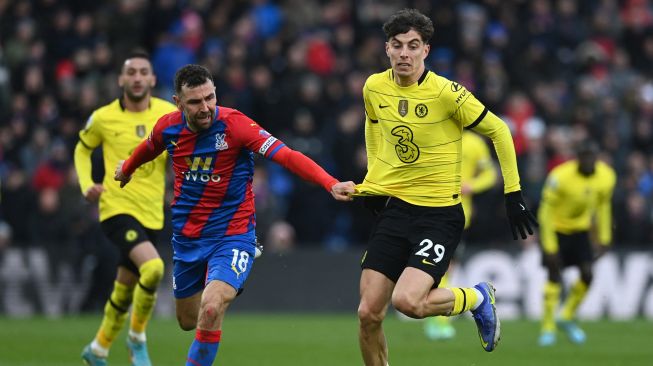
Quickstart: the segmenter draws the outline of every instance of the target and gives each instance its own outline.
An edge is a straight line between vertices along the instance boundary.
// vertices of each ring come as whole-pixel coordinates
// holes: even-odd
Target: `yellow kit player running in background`
[[[94,111],[80,135],[75,150],[74,159],[82,193],[89,202],[99,201],[100,221],[103,232],[120,249],[120,261],[113,290],[104,308],[104,317],[93,341],[83,349],[82,359],[88,366],[106,365],[110,347],[123,326],[128,314],[129,308],[133,303],[129,332],[127,340],[132,365],[141,366],[151,365],[147,351],[145,329],[155,304],[157,288],[164,273],[164,264],[154,245],[158,229],[163,229],[166,156],[162,156],[144,166],[135,173],[131,184],[122,190],[114,180],[112,168],[129,156],[137,145],[148,135],[159,117],[177,109],[172,103],[150,96],[156,81],[147,53],[135,52],[123,62],[118,82],[123,91],[122,97]],[[102,145],[104,165],[107,169],[102,183],[93,183],[91,175],[91,153]]]
[[[491,188],[497,181],[498,176],[490,154],[490,150],[482,137],[468,130],[463,130],[462,139],[461,186],[461,197],[462,205],[465,216],[465,223],[464,230],[470,226],[473,213],[472,196],[476,194],[483,192]],[[450,317],[441,316],[427,318],[425,324],[425,333],[428,338],[434,340],[444,340],[453,338],[455,335],[455,329],[451,324]],[[451,262],[447,273],[442,278],[440,282],[440,287],[448,287],[448,282],[449,272],[455,264],[454,257]],[[460,255],[460,249],[459,248],[456,255]]]
[[[612,240],[612,224],[611,201],[616,179],[616,175],[613,169],[602,161],[597,161],[598,147],[594,142],[587,141],[580,144],[577,150],[577,158],[559,165],[551,171],[546,181],[538,214],[543,255],[543,264],[548,272],[548,279],[544,288],[544,307],[539,342],[539,346],[549,346],[555,344],[557,326],[561,327],[573,343],[585,343],[586,335],[574,321],[576,310],[585,297],[592,280],[592,262],[606,251]],[[571,287],[556,324],[556,314],[560,302],[562,282],[561,271],[568,266],[577,266],[580,271],[580,277]],[[598,243],[594,251],[592,246],[593,236]]]

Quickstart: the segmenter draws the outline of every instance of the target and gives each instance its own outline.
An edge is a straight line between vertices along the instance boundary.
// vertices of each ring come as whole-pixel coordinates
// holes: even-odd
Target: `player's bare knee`
[[[365,303],[360,303],[358,310],[358,316],[361,326],[376,325],[380,324],[383,320],[385,316],[383,309],[378,310],[374,310],[373,308],[369,306]]]
[[[205,325],[211,325],[217,322],[223,312],[225,307],[223,303],[215,302],[206,302],[201,305],[199,317],[200,317],[200,322]]]

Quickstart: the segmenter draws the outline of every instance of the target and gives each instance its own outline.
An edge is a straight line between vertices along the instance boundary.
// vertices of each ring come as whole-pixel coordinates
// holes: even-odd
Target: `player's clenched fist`
[[[124,160],[120,160],[115,170],[114,180],[119,181],[120,183],[120,187],[122,188],[131,180],[131,176],[128,176],[124,174],[122,169],[124,162]]]
[[[331,189],[331,193],[333,197],[337,200],[342,201],[350,201],[354,198],[351,197],[355,190],[354,188],[355,184],[351,181],[345,182],[339,182],[333,185]]]

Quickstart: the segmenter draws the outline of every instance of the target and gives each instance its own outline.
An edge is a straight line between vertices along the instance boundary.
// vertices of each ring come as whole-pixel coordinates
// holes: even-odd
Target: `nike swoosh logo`
[[[490,342],[485,342],[483,339],[480,331],[478,331],[479,336],[481,340],[481,345],[482,343],[483,348],[487,348],[487,347],[489,343]]]
[[[425,259],[422,259],[422,263],[425,264],[433,266],[435,266],[435,264],[430,262]]]
[[[169,142],[176,148],[178,148],[178,146],[176,142],[172,141]]]
[[[523,211],[527,210],[526,209],[524,205],[520,203],[521,204],[519,204],[522,210]]]
[[[239,277],[242,272],[239,272],[233,264],[231,267],[231,269],[236,273],[237,277],[238,279]]]
[[[381,109],[389,107],[389,105],[383,105],[379,104],[379,108]]]

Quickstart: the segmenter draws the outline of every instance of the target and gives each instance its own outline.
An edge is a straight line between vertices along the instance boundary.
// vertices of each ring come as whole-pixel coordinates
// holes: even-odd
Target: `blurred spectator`
[[[20,170],[11,170],[2,181],[1,193],[2,199],[0,202],[0,206],[2,210],[2,217],[11,227],[13,235],[13,241],[19,245],[25,245],[29,243],[32,229],[29,218],[30,212],[34,211],[37,207],[33,194],[27,182],[26,174]]]
[[[653,240],[653,226],[651,223],[650,211],[651,207],[647,204],[645,196],[638,192],[630,192],[627,196],[625,201],[622,201],[616,209],[616,236],[619,237],[623,244],[631,245],[639,247],[643,249],[649,249],[650,245]]]
[[[184,46],[176,35],[165,33],[160,37],[157,45],[154,50],[152,59],[153,63],[154,72],[157,76],[157,90],[163,99],[172,100],[171,96],[174,89],[174,74],[177,69],[186,64],[195,62],[195,55],[189,49]]]
[[[49,153],[49,158],[39,163],[34,171],[32,179],[32,185],[35,190],[40,191],[47,189],[52,189],[56,191],[62,188],[65,182],[67,171],[69,167],[70,157],[63,142],[59,140],[53,144]]]
[[[291,250],[296,246],[295,237],[295,230],[292,225],[284,221],[277,221],[270,226],[266,235],[267,241],[263,243],[265,252],[269,250],[272,253],[283,253]]]
[[[59,192],[56,188],[47,187],[40,191],[37,200],[37,207],[29,214],[30,236],[30,242],[32,246],[41,246],[46,248],[50,255],[55,255],[55,260],[70,259],[69,252],[72,233],[69,229],[70,222],[70,218],[64,216],[61,207],[61,201]]]
[[[1,220],[0,221],[0,256],[2,255],[3,251],[11,245],[12,235],[12,230],[10,225],[5,222]]]

